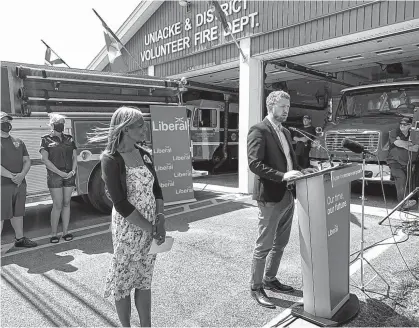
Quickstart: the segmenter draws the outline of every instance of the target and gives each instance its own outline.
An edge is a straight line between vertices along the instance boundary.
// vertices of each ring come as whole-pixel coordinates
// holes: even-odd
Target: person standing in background
[[[63,240],[68,241],[73,240],[73,235],[68,232],[68,228],[70,219],[70,206],[71,196],[75,186],[75,179],[77,167],[77,157],[76,146],[71,135],[63,134],[65,123],[65,117],[61,114],[50,114],[50,120],[49,124],[52,129],[51,133],[46,135],[41,138],[41,144],[40,151],[43,162],[47,169],[47,184],[50,191],[53,202],[53,206],[51,212],[51,226],[52,230],[50,243],[58,243],[60,238],[57,235],[58,224],[61,215],[63,226]]]
[[[5,112],[0,112],[1,122],[1,230],[2,232],[4,220],[10,220],[15,233],[15,247],[36,247],[36,243],[24,236],[23,231],[23,217],[25,213],[26,193],[27,187],[25,177],[29,171],[31,166],[30,158],[26,147],[23,141],[10,135],[12,127],[11,121],[14,119]]]
[[[310,165],[309,155],[312,144],[312,141],[307,138],[297,131],[294,134],[293,140],[296,142],[295,148],[295,152],[297,157],[297,161],[299,166],[304,169],[309,167]],[[316,129],[311,125],[312,121],[310,115],[304,115],[303,120],[303,127],[301,130],[307,134],[311,139],[314,139],[316,135]]]
[[[412,122],[410,118],[405,117],[400,120],[399,127],[389,132],[389,143],[390,145],[387,158],[387,162],[390,168],[391,175],[394,179],[397,192],[397,199],[399,203],[410,193],[414,186],[411,185],[416,180],[412,178],[414,162],[416,162],[418,155],[419,145],[415,145],[409,140],[410,134],[410,130],[412,126]],[[409,199],[403,206],[403,209],[406,210],[410,209],[416,205],[417,201],[413,199]]]

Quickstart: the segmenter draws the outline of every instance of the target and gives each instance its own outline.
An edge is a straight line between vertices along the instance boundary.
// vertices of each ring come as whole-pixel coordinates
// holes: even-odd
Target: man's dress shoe
[[[274,309],[276,308],[275,304],[270,301],[263,288],[261,287],[257,289],[254,289],[256,290],[251,289],[251,295],[259,304],[260,305],[264,307]]]
[[[272,281],[263,281],[263,288],[269,290],[271,290],[275,292],[287,292],[289,293],[294,291],[294,288],[290,286],[281,283],[276,279]]]

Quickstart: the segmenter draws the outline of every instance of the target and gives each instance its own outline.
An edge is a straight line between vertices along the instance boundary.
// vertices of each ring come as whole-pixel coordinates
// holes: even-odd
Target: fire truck
[[[228,101],[219,100],[209,97],[205,99],[205,95],[200,94],[199,99],[189,100],[185,101],[185,105],[190,111],[190,130],[191,144],[193,148],[193,163],[200,163],[205,162],[216,168],[220,166],[225,155],[223,149],[224,143],[227,142],[227,155],[230,166],[233,167],[238,159],[239,129],[239,105],[237,97],[233,95]],[[292,99],[291,106],[287,122],[283,125],[300,128],[303,126],[302,119],[304,115],[310,115],[312,118],[312,124],[316,127],[322,127],[328,113],[327,109],[332,107],[332,99],[322,99],[320,106],[314,96],[310,96],[303,99],[291,91]],[[225,114],[225,109],[228,105],[228,113],[226,118]],[[266,90],[266,97],[272,90]],[[225,135],[225,126],[227,126],[227,135]],[[265,108],[263,114],[264,117],[267,113]]]
[[[191,110],[190,131],[190,136],[194,163],[203,162],[211,163],[214,167],[220,164],[223,158],[224,126],[225,105],[229,106],[228,117],[227,139],[228,145],[228,160],[233,161],[238,160],[238,138],[239,120],[238,122],[239,108],[238,103],[226,103],[219,101],[201,99],[186,102],[187,108]]]
[[[329,155],[333,156],[333,161],[341,161],[362,162],[361,156],[343,148],[342,143],[343,138],[349,138],[363,145],[365,149],[375,155],[366,154],[366,169],[365,176],[367,181],[382,181],[391,184],[393,183],[389,167],[386,162],[389,148],[389,132],[399,126],[399,122],[402,117],[413,117],[414,113],[419,107],[419,81],[409,78],[408,80],[402,79],[379,83],[362,85],[341,90],[341,96],[338,106],[334,109],[331,117],[324,127],[324,131],[319,131],[318,139],[320,147],[313,147],[310,153],[310,164],[316,167],[327,166],[329,162]]]
[[[73,195],[79,195],[87,202],[100,211],[107,213],[111,210],[111,202],[106,193],[104,184],[101,178],[100,155],[104,148],[103,144],[92,144],[88,142],[88,133],[97,128],[109,126],[110,119],[115,109],[123,105],[137,106],[144,114],[147,133],[146,145],[151,147],[152,142],[150,126],[150,105],[160,105],[170,107],[182,105],[182,95],[185,89],[179,80],[116,73],[102,72],[6,62],[1,62],[1,111],[9,113],[14,117],[12,135],[23,140],[27,147],[32,163],[31,169],[27,176],[27,203],[44,200],[50,197],[46,179],[46,169],[39,152],[41,137],[50,132],[48,113],[60,113],[66,116],[65,133],[72,135],[77,146],[78,164],[76,187]]]

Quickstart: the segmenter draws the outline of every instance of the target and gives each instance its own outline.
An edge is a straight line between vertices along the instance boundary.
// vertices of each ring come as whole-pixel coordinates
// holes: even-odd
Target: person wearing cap
[[[398,128],[389,132],[389,150],[387,160],[391,173],[391,175],[394,179],[397,192],[397,199],[400,203],[409,193],[412,188],[411,184],[413,180],[412,177],[413,170],[412,169],[414,163],[417,159],[419,145],[416,145],[409,141],[410,131],[412,124],[410,119],[404,116],[401,120]],[[403,209],[407,210],[415,206],[417,202],[413,199],[409,199],[403,206]]]
[[[296,141],[295,147],[295,151],[297,158],[298,165],[303,168],[308,168],[310,165],[309,159],[309,155],[311,147],[311,140],[305,137],[299,132],[295,132],[293,139],[295,143]],[[316,134],[316,130],[311,124],[311,117],[308,115],[303,115],[303,127],[301,130],[307,134],[311,139],[315,138]]]
[[[1,230],[2,232],[4,220],[10,220],[15,233],[15,247],[34,247],[38,245],[23,235],[23,217],[25,213],[26,191],[26,184],[25,177],[30,169],[31,163],[27,149],[23,141],[10,135],[12,127],[11,121],[13,120],[12,116],[4,112],[0,112],[1,122]]]

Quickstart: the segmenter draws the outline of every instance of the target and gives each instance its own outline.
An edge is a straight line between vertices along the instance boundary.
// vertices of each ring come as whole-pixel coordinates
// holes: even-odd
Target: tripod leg
[[[386,220],[395,212],[409,199],[419,191],[419,187],[416,187],[415,190],[414,190],[408,195],[394,208],[392,210],[389,214],[378,223],[380,225]]]

